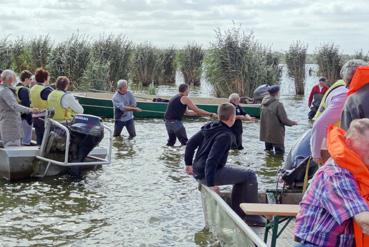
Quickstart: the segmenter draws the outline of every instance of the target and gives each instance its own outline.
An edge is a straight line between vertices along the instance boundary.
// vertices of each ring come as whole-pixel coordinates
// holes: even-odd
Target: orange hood
[[[367,84],[369,84],[369,66],[359,66],[354,74],[350,84],[349,86],[348,95],[350,95],[354,93]]]
[[[359,156],[352,150],[348,147],[345,141],[345,130],[339,128],[332,125],[328,128],[327,142],[328,150],[332,158],[338,166],[348,170],[353,176],[358,185],[360,194],[364,197],[369,205],[369,170]],[[354,231],[355,237],[356,247],[361,247],[368,246],[369,240],[369,236],[363,234],[360,226],[354,221]]]

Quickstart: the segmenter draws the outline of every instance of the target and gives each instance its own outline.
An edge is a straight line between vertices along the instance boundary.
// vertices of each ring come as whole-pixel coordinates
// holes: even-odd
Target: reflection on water
[[[0,240],[2,246],[59,245],[85,246],[89,245],[100,246],[217,246],[216,240],[212,240],[209,234],[204,228],[204,223],[200,197],[196,182],[183,171],[184,163],[183,159],[184,147],[169,148],[165,146],[167,137],[163,120],[159,119],[136,120],[137,137],[133,140],[128,140],[128,135],[124,132],[122,138],[115,138],[113,144],[113,162],[99,170],[90,172],[80,181],[73,181],[68,177],[64,177],[16,183],[0,182]],[[276,157],[264,152],[264,144],[259,141],[259,123],[244,123],[243,150],[230,152],[229,163],[256,170],[261,189],[274,187],[276,181],[275,174],[283,162],[281,158]],[[300,135],[310,127],[306,116],[308,111],[306,98],[294,97],[291,93],[291,80],[284,78],[282,84],[282,101],[290,118],[298,121],[300,125],[286,128],[286,150],[290,149]],[[189,137],[197,132],[206,121],[205,119],[187,120],[185,124]],[[175,94],[176,86],[164,86],[159,89],[161,95]],[[192,90],[192,93],[209,96],[209,92],[201,88]],[[317,78],[311,76],[307,81],[307,94]],[[107,146],[107,139],[100,145]],[[113,122],[108,122],[109,127],[113,126]]]

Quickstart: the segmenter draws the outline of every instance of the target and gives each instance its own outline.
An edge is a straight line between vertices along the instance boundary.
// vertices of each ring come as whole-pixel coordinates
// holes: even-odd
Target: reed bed
[[[307,46],[307,45],[299,41],[295,41],[297,42],[291,44],[286,54],[286,62],[288,70],[288,74],[294,81],[295,87],[295,91],[296,95],[304,95],[304,90],[305,70]]]
[[[362,49],[360,51],[356,51],[353,57],[355,59],[359,59],[369,62],[369,53],[368,51],[365,55]]]
[[[227,97],[232,93],[237,93],[242,96],[252,96],[252,93],[257,86],[267,83],[272,84],[277,83],[280,77],[279,58],[276,54],[273,54],[270,48],[264,46],[254,39],[253,33],[248,34],[242,33],[238,27],[234,27],[226,31],[216,30],[216,41],[212,44],[205,61],[205,73],[207,79],[213,86],[216,96],[221,97]]]
[[[48,62],[49,55],[51,51],[53,45],[48,35],[44,35],[46,36],[40,36],[31,40],[29,45],[30,53],[30,62],[31,70],[34,71],[35,69],[40,67],[45,68]]]
[[[72,83],[73,88],[86,87],[83,85],[85,82],[83,76],[88,64],[90,60],[90,52],[91,48],[86,36],[77,34],[73,34],[70,39],[57,45],[51,52],[48,64],[48,68],[53,78],[51,79],[56,79],[55,77],[59,75],[64,75],[69,77]]]
[[[154,47],[149,43],[144,44],[139,44],[135,49],[131,62],[131,77],[134,82],[142,85],[143,86],[147,86],[151,85],[154,81],[157,58],[157,51],[155,47]]]
[[[332,84],[340,78],[340,70],[343,64],[343,60],[341,55],[340,54],[339,49],[335,44],[331,43],[332,44],[326,44],[320,47],[317,52],[317,62],[319,66],[319,69],[318,74],[327,78],[328,83]]]
[[[185,83],[191,85],[199,86],[200,84],[202,72],[202,64],[205,56],[205,52],[199,45],[195,44],[188,44],[185,48],[179,51],[176,59],[177,61],[178,67],[183,74]]]
[[[157,50],[157,57],[155,67],[155,71],[154,82],[157,84],[175,84],[176,70],[177,70],[176,65],[176,51],[173,47],[169,47],[171,48],[165,49]]]
[[[96,87],[111,91],[115,89],[115,83],[120,79],[127,79],[129,72],[129,62],[132,54],[133,48],[132,42],[128,40],[125,36],[121,35],[117,36],[110,35],[106,36],[103,36],[98,40],[92,43],[91,48],[90,56],[90,60],[88,65],[84,74],[84,79],[93,86]],[[99,76],[101,76],[101,78],[96,78],[97,75],[94,75],[93,72],[99,72]],[[103,83],[104,85],[97,86],[97,83]],[[94,80],[98,79],[99,82],[95,81]],[[108,71],[105,71],[107,67]],[[106,78],[106,72],[108,73]],[[87,71],[90,69],[91,71]]]
[[[7,37],[0,39],[0,69],[5,70],[3,69],[9,68],[11,67],[12,61],[12,48],[11,44],[8,39],[8,37]]]

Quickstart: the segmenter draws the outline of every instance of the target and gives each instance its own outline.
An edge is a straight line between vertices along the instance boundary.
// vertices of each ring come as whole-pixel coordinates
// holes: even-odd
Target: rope
[[[306,190],[308,185],[308,174],[310,166],[311,161],[311,157],[310,156],[307,162],[305,173],[304,181],[303,186],[303,192],[304,194]]]

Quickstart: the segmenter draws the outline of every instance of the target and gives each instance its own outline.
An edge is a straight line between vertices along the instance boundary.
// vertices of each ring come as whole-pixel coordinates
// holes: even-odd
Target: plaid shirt
[[[336,165],[331,158],[327,163],[318,170],[313,179],[300,204],[301,209],[296,218],[295,231],[295,235],[301,239],[319,246],[340,246],[345,247],[354,246],[354,238],[352,217],[359,213],[369,210],[368,205],[359,192],[358,187],[351,173],[347,170]]]

